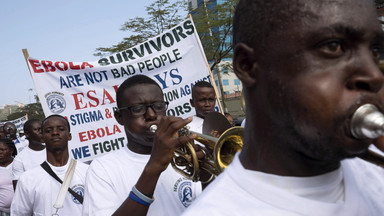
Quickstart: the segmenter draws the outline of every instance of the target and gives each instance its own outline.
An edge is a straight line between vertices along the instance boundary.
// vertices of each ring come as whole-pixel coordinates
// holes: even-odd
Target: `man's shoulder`
[[[104,169],[113,168],[119,166],[123,161],[127,159],[125,149],[119,149],[121,150],[114,151],[102,156],[95,158],[91,163],[89,167],[89,169],[96,170],[94,169],[106,168]]]
[[[26,157],[29,155],[30,155],[31,150],[27,145],[25,148],[16,155],[15,159],[18,159]]]
[[[95,161],[104,162],[110,161],[119,160],[122,158],[120,157],[124,157],[125,151],[125,149],[118,149],[120,150],[113,151],[104,155],[101,156],[94,159],[91,164]]]
[[[77,161],[76,166],[78,168],[82,170],[87,170],[89,167],[89,165],[83,162],[79,161]]]
[[[192,122],[195,121],[195,122],[198,121],[204,121],[204,119],[198,116],[194,115],[190,117],[194,118],[193,119]]]
[[[44,177],[45,173],[45,170],[39,165],[36,166],[28,170],[27,170],[23,173],[21,175],[19,179],[19,181],[37,182],[38,183],[42,181],[40,180]]]
[[[186,126],[189,126],[191,130],[198,128],[201,128],[203,123],[204,119],[201,118],[195,115],[191,117],[194,119]],[[197,132],[199,132],[198,130]]]

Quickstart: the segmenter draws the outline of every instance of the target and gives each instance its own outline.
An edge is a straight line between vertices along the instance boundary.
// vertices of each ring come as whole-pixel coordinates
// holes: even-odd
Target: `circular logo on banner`
[[[64,94],[59,92],[52,92],[45,95],[46,99],[47,105],[51,112],[58,114],[64,111],[66,107],[66,102],[63,96],[64,96]]]

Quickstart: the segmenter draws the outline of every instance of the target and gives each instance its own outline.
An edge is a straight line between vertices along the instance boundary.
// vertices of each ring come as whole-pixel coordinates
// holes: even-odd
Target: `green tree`
[[[216,67],[223,59],[232,57],[232,29],[233,17],[238,0],[227,0],[215,6],[212,1],[206,2],[204,0],[198,8],[192,11],[193,16],[196,28],[203,46],[205,54],[210,65],[211,72],[216,68],[218,83],[220,82],[219,89],[222,96],[221,100],[224,110],[227,110],[227,107],[224,95],[221,76],[221,70],[228,71],[233,71],[231,63],[226,63],[221,65],[222,68]]]
[[[30,103],[32,104],[28,104],[23,107],[18,108],[17,111],[7,116],[7,121],[14,120],[23,116],[27,114],[28,115],[28,119],[37,119],[44,120],[45,116],[43,112],[43,111],[42,107],[40,103]]]
[[[207,59],[210,63],[211,70],[213,70],[216,65],[220,63],[222,59],[228,58],[232,58],[232,22],[234,13],[238,0],[227,0],[220,5],[215,5],[211,2],[203,2],[198,8],[193,11],[193,16],[195,25],[205,52]],[[229,64],[223,67],[230,67],[232,66]]]
[[[194,22],[202,44],[207,60],[210,64],[211,72],[223,59],[232,57],[232,23],[235,7],[239,0],[227,0],[216,6],[211,2],[206,3],[205,1],[196,9],[192,11]],[[187,0],[181,0],[171,3],[167,0],[157,0],[145,9],[148,14],[148,18],[137,17],[130,19],[122,26],[121,30],[131,32],[131,36],[124,38],[122,42],[107,48],[99,47],[94,55],[100,57],[123,51],[160,34],[178,24],[187,17]],[[221,78],[220,71],[217,72],[221,95],[225,95],[221,83]],[[232,64],[226,64],[222,66],[225,71],[232,71]],[[226,105],[223,97],[222,103],[225,110]]]
[[[93,55],[101,57],[122,51],[141,43],[145,41],[150,38],[154,37],[160,34],[178,24],[187,17],[187,1],[179,0],[173,3],[168,0],[157,0],[149,6],[145,7],[148,14],[147,18],[140,17],[136,17],[131,19],[124,23],[121,29],[123,31],[127,31],[132,34],[117,44],[110,47],[100,47],[96,49],[96,53]]]
[[[214,5],[205,2],[192,12],[195,25],[204,49],[207,59],[210,63],[211,71],[224,58],[231,58],[232,44],[232,21],[235,7],[239,0],[228,0],[219,5]],[[122,25],[121,31],[128,31],[131,35],[112,47],[98,47],[94,55],[101,57],[122,51],[134,46],[160,34],[178,24],[187,17],[187,1],[183,0],[179,0],[173,3],[168,0],[157,0],[145,9],[148,14],[148,18],[138,17],[130,19]],[[227,65],[226,67],[231,67],[231,65]]]

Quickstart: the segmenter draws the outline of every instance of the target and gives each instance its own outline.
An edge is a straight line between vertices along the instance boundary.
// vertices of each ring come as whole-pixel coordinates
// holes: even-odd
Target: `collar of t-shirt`
[[[276,187],[301,197],[323,202],[336,203],[343,202],[344,200],[345,193],[343,177],[343,173],[341,168],[336,170],[325,174],[312,177],[291,177],[281,176],[258,172],[259,179],[266,183],[272,185],[270,186]]]
[[[52,169],[56,174],[57,176],[61,176],[65,175],[66,172],[69,166],[70,159],[68,159],[66,164],[63,166],[58,167],[51,164],[47,161],[47,162]]]
[[[148,154],[142,154],[136,153],[127,148],[123,148],[123,151],[125,155],[127,155],[126,157],[130,159],[131,160],[142,163],[146,164],[148,161],[150,157],[150,154],[146,155]]]

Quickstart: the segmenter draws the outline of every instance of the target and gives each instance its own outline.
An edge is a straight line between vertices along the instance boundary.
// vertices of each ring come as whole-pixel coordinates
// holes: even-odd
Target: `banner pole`
[[[29,54],[27,49],[25,48],[26,49],[22,49],[23,54],[26,61],[27,66],[31,76],[32,76],[30,67],[29,66],[28,62]]]

